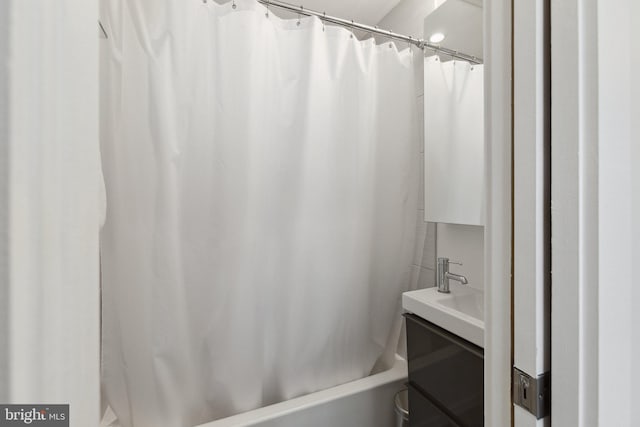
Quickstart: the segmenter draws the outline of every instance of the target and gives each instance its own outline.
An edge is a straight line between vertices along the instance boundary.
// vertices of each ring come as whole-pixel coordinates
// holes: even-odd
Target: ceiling
[[[441,46],[456,50],[479,58],[483,58],[483,16],[482,1],[476,0],[448,0],[426,17],[424,21],[424,30],[425,38],[436,32],[442,32],[446,37],[440,44]],[[442,60],[452,59],[441,55]]]
[[[359,23],[370,25],[375,25],[382,20],[382,18],[398,4],[401,0],[283,0],[290,4],[301,5],[309,9],[321,12],[325,12],[326,14],[345,19],[353,20]]]

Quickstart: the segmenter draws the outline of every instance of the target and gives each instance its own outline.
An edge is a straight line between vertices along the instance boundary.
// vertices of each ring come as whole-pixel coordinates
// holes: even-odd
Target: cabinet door
[[[414,315],[406,315],[407,326],[408,364],[410,383],[421,390],[439,406],[446,409],[463,427],[475,427],[484,425],[484,398],[483,353],[482,349]]]
[[[460,61],[440,61],[436,55],[424,59],[424,129],[425,215],[425,221],[484,226],[484,177],[485,173],[484,156],[484,77],[483,66]],[[472,12],[476,19],[482,20],[482,8],[463,2],[448,2],[442,7],[460,7],[464,9],[455,12]]]
[[[461,427],[456,423],[422,394],[410,384],[408,385],[409,399],[409,427]]]

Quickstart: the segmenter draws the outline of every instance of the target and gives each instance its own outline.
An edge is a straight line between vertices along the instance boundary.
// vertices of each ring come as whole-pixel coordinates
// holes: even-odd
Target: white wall
[[[449,268],[452,272],[462,274],[466,276],[469,282],[468,286],[478,289],[484,289],[484,227],[467,225],[449,224],[439,223],[437,226],[437,256],[450,258],[451,261],[462,262],[463,266],[453,265]]]
[[[2,401],[16,403],[70,403],[71,426],[93,426],[99,423],[99,292],[98,233],[102,210],[98,133],[97,1],[83,0],[11,0],[0,3],[0,87],[8,90],[7,96],[0,96],[0,132],[5,133],[1,139],[0,174],[0,231],[5,246],[0,245],[0,287],[3,304],[0,338],[6,341],[0,348],[0,386],[3,390]]]
[[[8,284],[9,274],[8,241],[8,205],[7,201],[8,195],[8,122],[9,118],[8,111],[8,56],[9,36],[8,19],[10,2],[4,1],[0,3],[0,325],[8,325],[8,287],[4,284]],[[6,402],[8,398],[8,353],[2,349],[8,349],[8,327],[0,327],[0,402]]]
[[[420,158],[421,169],[420,184],[418,190],[419,200],[417,214],[416,244],[412,269],[411,289],[435,286],[435,276],[436,224],[424,222],[424,192],[423,188],[424,182],[424,138],[423,133],[424,129],[423,112],[424,107],[423,98],[423,68],[422,51],[413,47],[416,90],[416,107],[418,114],[420,138],[414,154]],[[422,28],[424,16],[431,12],[441,0],[403,0],[393,9],[377,24],[379,28],[390,29],[395,32],[422,38]],[[400,41],[398,45],[400,49],[406,48]],[[382,42],[385,40],[378,37],[377,42]]]
[[[634,300],[639,282],[634,275],[637,271],[637,242],[632,239],[640,223],[640,212],[636,212],[640,195],[635,189],[637,185],[638,151],[639,138],[633,138],[632,130],[640,116],[634,116],[632,106],[638,100],[631,97],[631,89],[640,82],[639,70],[632,66],[632,55],[636,60],[640,46],[640,39],[634,38],[640,15],[632,15],[632,6],[638,0],[598,0],[597,5],[597,43],[598,127],[597,144],[598,166],[598,319],[599,359],[598,363],[599,407],[598,419],[600,425],[630,426],[638,423],[637,402],[633,399],[640,376],[638,342],[633,340],[640,324],[633,322],[635,311],[640,310],[640,300]]]
[[[640,2],[632,1],[631,6],[630,21],[635,24],[631,26],[632,49],[630,58],[631,70],[635,71],[631,80],[631,118],[636,118],[631,120],[631,150],[630,163],[635,166],[631,168],[632,172],[632,216],[634,220],[632,224],[632,263],[633,267],[631,283],[635,284],[632,288],[632,304],[634,308],[632,323],[632,360],[636,361],[640,360],[640,287],[636,285],[640,282],[640,167],[640,120],[636,120],[640,115],[640,79],[636,71],[640,69],[640,26],[636,24],[640,21]],[[632,373],[632,384],[640,384],[640,370],[636,364]],[[633,387],[632,402],[640,402],[640,391],[637,387]]]
[[[378,23],[378,27],[384,29],[423,39],[423,32],[424,18],[440,5],[447,0],[403,0],[394,8]]]
[[[575,0],[552,0],[552,9],[552,141],[553,287],[552,310],[552,422],[559,425],[592,426],[603,425],[628,426],[637,425],[637,400],[640,396],[636,386],[640,376],[637,362],[640,358],[640,294],[638,290],[640,255],[640,202],[638,108],[640,34],[636,25],[640,18],[640,8],[636,0],[614,0],[590,2]]]
[[[483,58],[483,7],[481,1],[472,0],[448,0],[424,19],[424,38],[428,40],[431,35],[437,32],[443,33],[446,38],[438,45],[448,48],[461,51],[466,54],[474,56],[478,58]],[[441,61],[448,61],[454,58],[446,55],[440,54]]]
[[[437,257],[448,257],[453,261],[462,262],[463,266],[452,266],[450,271],[464,275],[468,278],[470,286],[482,289],[484,280],[484,227],[424,222],[424,135],[421,134],[419,150],[422,174],[420,182],[420,200],[418,214],[417,242],[413,268],[413,289],[435,286],[435,262]],[[378,27],[407,35],[424,38],[424,18],[447,0],[403,0],[378,23]],[[424,132],[423,111],[424,82],[422,52],[414,48],[417,91],[416,93],[421,132]]]

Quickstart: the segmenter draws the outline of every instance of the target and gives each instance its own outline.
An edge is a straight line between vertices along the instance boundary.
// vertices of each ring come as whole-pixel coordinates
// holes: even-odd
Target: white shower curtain
[[[281,20],[253,0],[238,0],[222,5],[200,0],[132,1],[116,0],[104,3],[101,17],[109,35],[102,52],[102,154],[107,193],[107,219],[102,235],[103,314],[103,386],[106,399],[124,427],[186,427],[365,377],[383,357],[393,354],[399,328],[401,292],[408,287],[417,205],[417,140],[412,59],[409,50],[398,52],[394,45],[358,41],[345,29],[326,26],[314,18]]]

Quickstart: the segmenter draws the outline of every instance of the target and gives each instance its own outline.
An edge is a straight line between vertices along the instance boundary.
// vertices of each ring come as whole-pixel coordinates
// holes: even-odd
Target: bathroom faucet
[[[449,280],[455,280],[463,284],[469,283],[465,276],[454,274],[449,272],[449,263],[463,265],[458,263],[450,262],[448,258],[437,258],[437,284],[438,292],[445,293],[450,293],[450,285]]]

